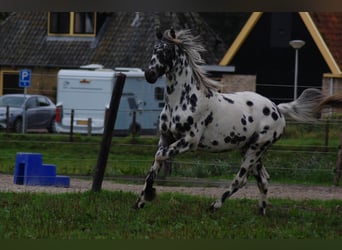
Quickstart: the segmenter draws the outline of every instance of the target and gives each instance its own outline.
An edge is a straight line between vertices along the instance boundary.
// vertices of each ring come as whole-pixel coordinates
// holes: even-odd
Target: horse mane
[[[202,58],[200,53],[206,51],[202,44],[199,36],[193,36],[190,29],[181,30],[176,32],[175,38],[172,37],[170,30],[166,30],[163,35],[163,38],[172,43],[178,45],[187,56],[189,61],[189,64],[193,71],[194,79],[199,83],[211,89],[218,90],[222,87],[222,84],[207,77],[207,73],[200,65],[205,63],[204,59]]]

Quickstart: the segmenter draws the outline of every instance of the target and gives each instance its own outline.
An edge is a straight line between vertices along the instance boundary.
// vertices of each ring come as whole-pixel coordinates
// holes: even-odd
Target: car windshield
[[[20,96],[4,96],[0,97],[0,107],[7,107],[5,106],[14,107],[21,107],[24,102],[25,98]]]

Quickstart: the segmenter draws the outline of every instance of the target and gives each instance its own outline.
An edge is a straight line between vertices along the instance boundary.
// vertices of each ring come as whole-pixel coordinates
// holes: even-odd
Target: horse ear
[[[171,27],[170,32],[171,37],[174,39],[176,38],[175,31],[173,28],[174,27]]]
[[[160,32],[160,28],[158,26],[156,30],[156,35],[159,40],[162,39],[162,35],[163,37],[161,30]]]

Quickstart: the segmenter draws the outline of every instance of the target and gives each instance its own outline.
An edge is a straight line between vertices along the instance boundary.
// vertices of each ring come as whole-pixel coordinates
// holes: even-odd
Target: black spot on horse
[[[212,97],[213,97],[213,91],[212,93],[211,89],[207,88],[207,92],[206,96],[208,99]]]
[[[186,93],[184,89],[181,93],[180,98],[179,104],[182,104],[185,98]]]
[[[213,146],[217,146],[219,144],[218,141],[214,140],[213,142],[212,140],[212,144]]]
[[[274,141],[275,140],[278,139],[278,135],[276,131],[274,131],[273,136]]]
[[[251,106],[250,107],[254,105],[255,104],[251,101],[248,101],[246,102],[247,106]]]
[[[267,125],[265,126],[264,126],[263,130],[259,133],[261,134],[266,134],[270,127]]]
[[[161,117],[162,122],[163,121],[167,121],[168,119],[167,115],[166,114],[162,114]]]
[[[167,89],[167,94],[170,95],[174,92],[175,88],[174,90],[174,85],[170,85],[172,86],[167,86],[166,91]]]
[[[282,114],[277,106],[276,107],[279,117],[282,117]]]
[[[194,117],[188,116],[187,121],[189,125],[192,125],[194,121],[193,118]]]
[[[235,136],[233,139],[234,142],[238,144],[241,142],[245,141],[246,140],[246,136]]]
[[[161,128],[162,131],[167,131],[167,129],[168,129],[166,124],[164,123],[162,123]]]
[[[191,88],[190,84],[185,83],[184,86],[186,94],[189,94],[191,90]]]
[[[224,96],[223,95],[223,99],[227,101],[228,103],[232,104],[235,102],[233,100]]]
[[[228,136],[224,138],[224,142],[226,143],[230,143],[231,139],[232,138]]]
[[[248,119],[248,120],[251,124],[254,120],[252,116],[249,116]]]
[[[184,129],[181,123],[176,123],[175,127],[177,131],[184,132]]]
[[[196,95],[194,94],[192,94],[190,98],[191,111],[194,112],[195,112],[195,111],[197,104],[197,100],[198,100]]]
[[[186,121],[183,125],[183,127],[185,131],[189,131],[191,128],[190,124],[187,122]]]
[[[268,107],[264,107],[263,110],[263,114],[266,116],[270,115],[270,109]]]
[[[275,122],[278,118],[278,116],[276,112],[272,112],[271,117],[272,115],[273,120],[275,120]]]
[[[212,124],[213,118],[213,113],[212,112],[206,117],[204,122],[205,126],[208,126],[211,122]]]
[[[241,120],[242,125],[244,125],[244,127],[247,123],[246,119],[244,118],[246,117],[242,117]]]
[[[241,168],[239,172],[239,177],[241,178],[244,174],[245,176],[246,170],[245,168]]]

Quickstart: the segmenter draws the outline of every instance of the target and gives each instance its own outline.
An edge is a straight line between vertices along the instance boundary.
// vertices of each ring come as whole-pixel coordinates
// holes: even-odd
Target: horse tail
[[[314,121],[320,118],[321,114],[319,107],[320,104],[324,98],[323,94],[320,90],[312,88],[307,88],[309,89],[304,90],[302,94],[295,100],[291,102],[287,103],[282,103],[278,105],[278,107],[282,114],[295,120],[305,122]]]

